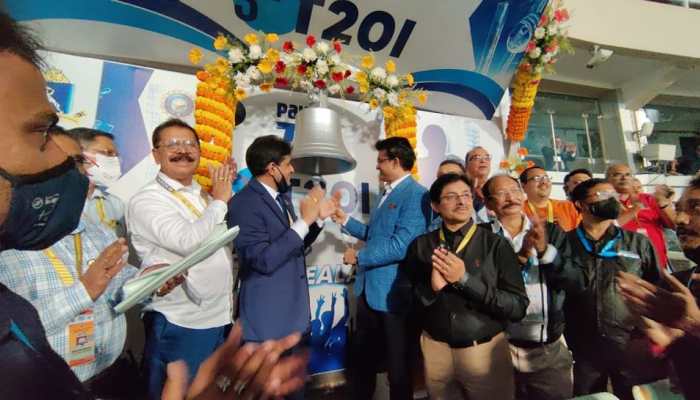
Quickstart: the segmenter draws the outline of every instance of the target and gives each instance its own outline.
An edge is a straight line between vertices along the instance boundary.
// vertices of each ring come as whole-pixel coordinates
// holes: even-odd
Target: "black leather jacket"
[[[633,328],[629,312],[616,286],[615,276],[618,270],[634,274],[650,282],[656,282],[659,278],[659,265],[652,245],[646,236],[611,226],[599,241],[595,241],[584,233],[584,237],[591,246],[591,251],[587,250],[575,229],[567,233],[565,243],[559,254],[561,261],[558,273],[553,276],[556,286],[566,289],[566,298],[564,308],[566,323],[565,335],[568,343],[573,351],[592,352],[601,341],[610,342],[619,348],[625,348]],[[617,238],[611,251],[619,255],[615,257],[604,257],[599,255],[608,242]]]

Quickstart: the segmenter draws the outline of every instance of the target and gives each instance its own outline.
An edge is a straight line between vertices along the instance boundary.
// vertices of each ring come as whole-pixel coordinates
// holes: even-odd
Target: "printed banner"
[[[324,40],[339,39],[345,44],[347,54],[357,57],[371,51],[381,63],[389,59],[395,59],[400,73],[413,72],[418,86],[432,92],[425,109],[439,112],[488,119],[492,117],[499,104],[539,20],[547,0],[441,0],[439,8],[435,2],[420,0],[230,0],[190,1],[131,0],[9,0],[4,2],[10,14],[19,20],[33,24],[43,35],[49,47],[61,51],[108,58],[119,58],[174,65],[188,65],[186,53],[194,46],[212,50],[212,39],[221,32],[240,39],[250,31],[278,32],[282,39],[302,43],[307,33]]]
[[[154,179],[158,169],[151,156],[151,133],[155,126],[169,118],[177,117],[192,123],[195,78],[189,75],[54,53],[46,53],[52,78],[63,82],[58,86],[49,81],[47,91],[62,116],[60,124],[66,128],[81,126],[94,127],[114,134],[123,164],[124,176],[108,190],[127,202],[142,186]],[[342,264],[342,254],[348,246],[360,246],[354,239],[342,233],[337,225],[328,221],[307,258],[311,311],[311,344],[313,348],[310,366],[311,374],[323,374],[344,369],[348,319],[353,302],[348,266]],[[332,99],[329,106],[339,113],[342,137],[348,150],[357,161],[355,171],[323,177],[329,193],[342,192],[341,205],[345,212],[365,221],[380,199],[374,145],[383,135],[383,124],[378,113],[370,110],[366,104]],[[439,163],[447,157],[464,158],[466,152],[475,146],[483,146],[493,155],[492,166],[494,171],[503,156],[501,129],[494,122],[427,112],[418,112],[418,161],[421,183],[427,187],[433,182]],[[239,178],[233,186],[237,192],[252,178],[245,164],[245,151],[255,138],[262,135],[275,134],[290,142],[294,141],[296,116],[309,102],[304,94],[274,91],[268,94],[253,95],[244,101],[245,117],[234,131],[233,155],[239,164]],[[297,203],[311,183],[309,176],[298,175],[293,178],[293,201]]]

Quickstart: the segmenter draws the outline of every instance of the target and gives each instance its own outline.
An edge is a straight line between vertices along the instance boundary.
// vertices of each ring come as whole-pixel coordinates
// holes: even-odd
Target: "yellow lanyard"
[[[476,231],[477,227],[476,223],[472,223],[472,225],[467,233],[461,241],[456,249],[455,254],[459,254],[467,245],[470,241]],[[442,228],[440,228],[439,237],[441,242],[446,242],[445,235]]]
[[[554,214],[552,202],[548,199],[547,206],[547,222],[552,223],[554,222]],[[533,205],[528,201],[528,205],[533,214],[533,215],[537,216],[538,215],[537,211]]]
[[[44,252],[48,258],[59,278],[65,286],[71,286],[75,282],[73,275],[67,267],[50,248],[44,250]],[[83,254],[82,245],[82,241],[80,233],[73,235],[74,242],[75,262],[79,279],[82,275]]]
[[[96,208],[100,221],[100,222],[104,224],[111,229],[115,229],[117,224],[116,220],[108,219],[107,218],[104,206],[104,198],[96,198]]]
[[[158,177],[157,182],[177,199],[184,205],[198,218],[202,218],[202,213],[181,193],[176,190],[170,186],[164,181]],[[208,205],[208,201],[204,193],[200,191],[200,194],[206,205]]]

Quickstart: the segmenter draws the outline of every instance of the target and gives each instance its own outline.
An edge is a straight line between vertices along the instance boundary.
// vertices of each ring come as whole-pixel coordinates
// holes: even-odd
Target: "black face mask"
[[[276,167],[280,174],[282,178],[278,181],[273,175],[273,178],[277,186],[277,189],[279,193],[287,193],[290,189],[290,185],[286,180],[279,167]]]
[[[6,219],[0,228],[0,251],[8,249],[27,250],[39,250],[49,247],[76,228],[80,220],[88,189],[88,178],[79,173],[73,160],[70,158],[61,164],[41,173],[30,175],[15,176],[0,168],[0,175],[11,183],[12,189],[9,211]]]
[[[613,196],[611,198],[593,203],[587,205],[589,210],[592,215],[601,219],[606,220],[613,220],[618,218],[621,209],[620,204]]]

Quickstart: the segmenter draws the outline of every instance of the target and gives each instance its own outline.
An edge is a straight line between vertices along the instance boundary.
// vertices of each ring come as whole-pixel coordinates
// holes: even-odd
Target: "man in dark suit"
[[[229,226],[240,226],[240,233],[235,241],[235,246],[239,256],[241,285],[239,303],[240,320],[243,325],[243,341],[258,343],[273,339],[279,339],[293,332],[308,334],[310,325],[310,311],[305,259],[305,251],[316,238],[322,229],[317,220],[326,218],[335,210],[336,200],[324,199],[325,192],[318,186],[312,189],[300,203],[301,218],[297,218],[291,203],[290,190],[290,179],[294,171],[291,161],[291,146],[275,135],[258,137],[246,151],[246,164],[255,178],[229,202],[227,221]]]

